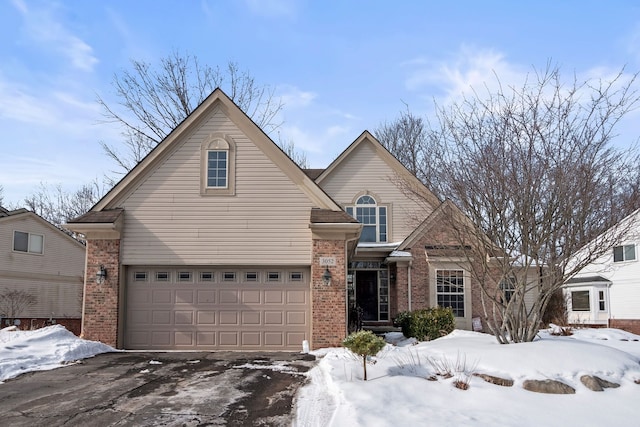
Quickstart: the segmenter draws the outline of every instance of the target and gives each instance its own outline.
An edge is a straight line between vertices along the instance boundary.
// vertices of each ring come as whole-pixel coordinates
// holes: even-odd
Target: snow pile
[[[80,339],[60,325],[55,325],[32,331],[21,331],[14,327],[10,327],[0,330],[0,382],[17,376],[25,372],[54,369],[75,361],[93,356],[98,354],[117,350],[102,343]]]
[[[297,404],[296,427],[429,425],[450,426],[478,426],[601,425],[636,426],[640,415],[640,407],[637,403],[640,389],[640,336],[613,329],[585,329],[575,331],[573,336],[552,336],[549,331],[542,331],[534,342],[502,346],[490,335],[458,330],[443,338],[429,342],[417,343],[413,340],[404,340],[400,333],[388,335],[387,341],[393,342],[368,363],[369,382],[362,381],[362,362],[345,349],[326,349],[313,353],[322,359],[310,373],[310,384],[301,390]],[[521,385],[528,379],[551,379],[565,382],[577,391],[572,395],[556,395],[535,393],[524,390]],[[580,381],[581,375],[593,375],[620,384],[620,388],[597,392],[589,391]],[[514,381],[513,387],[503,387],[486,382],[473,373],[489,374]],[[468,382],[470,388],[465,391],[454,387],[454,381]],[[452,376],[448,378],[438,374],[448,370]]]

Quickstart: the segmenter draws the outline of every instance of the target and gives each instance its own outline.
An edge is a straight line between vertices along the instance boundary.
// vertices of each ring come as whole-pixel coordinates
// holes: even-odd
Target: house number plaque
[[[320,266],[336,266],[336,258],[334,257],[321,257],[320,256],[319,261]]]

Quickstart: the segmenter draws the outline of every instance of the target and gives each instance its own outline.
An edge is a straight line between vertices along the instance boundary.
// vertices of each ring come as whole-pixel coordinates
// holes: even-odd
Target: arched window
[[[232,139],[222,134],[211,134],[202,142],[201,149],[201,157],[202,161],[201,172],[202,179],[201,190],[201,194],[216,194],[227,195],[235,193],[234,185],[235,181],[234,143]]]
[[[370,195],[363,195],[357,199],[355,205],[346,207],[346,211],[364,225],[363,226],[360,239],[361,242],[387,242],[387,208],[384,206],[379,206],[374,198]]]

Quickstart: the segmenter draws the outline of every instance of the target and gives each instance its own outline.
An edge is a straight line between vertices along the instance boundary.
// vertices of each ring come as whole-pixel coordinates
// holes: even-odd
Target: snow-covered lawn
[[[570,337],[556,337],[543,330],[535,342],[500,346],[492,335],[457,330],[443,338],[429,342],[416,343],[399,335],[388,335],[387,341],[395,341],[396,345],[389,345],[367,366],[368,382],[362,381],[362,362],[344,349],[325,349],[315,352],[321,359],[317,367],[310,372],[312,383],[299,392],[297,427],[334,426],[614,426],[639,426],[640,419],[640,336],[613,329],[580,329]],[[523,390],[522,385],[525,379],[552,379],[561,381],[577,389],[574,395],[541,394]],[[596,392],[587,389],[579,380],[586,373],[620,384],[619,388]],[[512,387],[494,385],[470,374],[475,372],[492,375],[515,381]],[[437,375],[436,367],[449,367],[454,377],[447,379]],[[455,380],[469,381],[469,389],[465,391],[454,387]]]
[[[296,427],[333,426],[553,426],[594,425],[640,426],[640,336],[613,329],[580,329],[570,337],[556,337],[543,330],[536,342],[513,345],[500,345],[489,335],[457,330],[448,336],[431,342],[416,343],[412,340],[404,340],[400,334],[390,334],[387,338],[391,343],[368,364],[368,382],[362,381],[362,363],[343,348],[325,349],[313,353],[320,358],[318,365],[309,372],[310,384],[301,389],[297,402]],[[79,339],[59,325],[28,332],[0,329],[0,382],[29,371],[51,369],[113,349],[103,344]],[[528,379],[552,379],[564,382],[577,390],[573,395],[556,395],[535,393],[524,390],[521,385]],[[579,380],[584,374],[593,375],[621,385],[601,392],[590,391]],[[489,374],[514,381],[513,387],[504,387],[485,382],[471,373]],[[456,379],[469,383],[469,389],[465,391],[453,386]],[[438,367],[452,372],[451,379],[436,375]]]

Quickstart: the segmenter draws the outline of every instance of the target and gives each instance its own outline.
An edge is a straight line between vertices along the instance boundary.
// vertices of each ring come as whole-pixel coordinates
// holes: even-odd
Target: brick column
[[[346,273],[345,240],[329,240],[313,239],[312,283],[311,287],[312,309],[312,349],[327,347],[339,347],[346,336],[347,325],[346,310]],[[332,275],[331,284],[328,286],[323,283],[322,276],[325,271],[326,267],[320,265],[320,257],[330,257],[335,259],[337,265],[328,267]]]
[[[118,308],[120,279],[119,275],[120,239],[94,239],[87,241],[87,255],[83,305],[82,328],[81,336],[85,339],[99,341],[114,347],[118,345],[117,341],[118,329]],[[101,285],[96,282],[96,274],[102,264],[107,271],[107,278]]]

